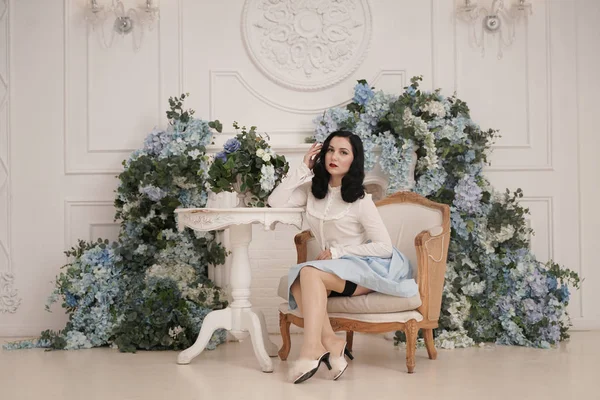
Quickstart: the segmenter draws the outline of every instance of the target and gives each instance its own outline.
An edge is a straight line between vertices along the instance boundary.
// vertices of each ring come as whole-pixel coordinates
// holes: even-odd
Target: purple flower
[[[219,159],[220,160],[224,163],[227,161],[227,153],[224,151],[222,151],[215,154],[215,159]]]
[[[224,145],[224,149],[226,153],[232,153],[240,149],[241,145],[241,144],[236,138],[232,138],[228,140],[227,140],[225,144]]]

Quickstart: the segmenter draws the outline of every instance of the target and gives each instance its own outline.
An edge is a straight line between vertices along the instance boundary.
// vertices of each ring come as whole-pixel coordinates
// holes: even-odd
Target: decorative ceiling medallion
[[[367,0],[246,0],[242,17],[242,33],[247,50],[253,61],[265,75],[279,84],[295,89],[308,91],[321,89],[334,85],[349,76],[360,64],[367,54],[372,26],[370,9]]]

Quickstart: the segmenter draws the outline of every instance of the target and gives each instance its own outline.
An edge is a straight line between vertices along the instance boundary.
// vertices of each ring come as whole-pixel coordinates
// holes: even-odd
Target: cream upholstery
[[[412,310],[410,311],[387,313],[357,314],[335,313],[329,313],[329,318],[339,318],[370,323],[381,323],[398,322],[403,323],[409,320],[414,319],[419,322],[423,320],[422,315],[416,311]],[[293,314],[294,316],[302,318],[302,315],[299,309],[291,310],[288,309],[288,303],[287,302],[280,304],[279,309],[280,313],[286,313]]]
[[[396,203],[379,206],[378,210],[385,224],[389,234],[395,247],[408,257],[413,270],[413,278],[417,280],[417,259],[415,245],[415,237],[420,233],[425,230],[432,232],[437,231],[441,232],[442,226],[442,213],[438,210],[432,209],[419,204],[409,203]]]

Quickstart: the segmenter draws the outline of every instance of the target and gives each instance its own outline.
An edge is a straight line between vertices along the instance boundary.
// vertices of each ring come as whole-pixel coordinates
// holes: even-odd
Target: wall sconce
[[[481,48],[483,57],[485,54],[485,34],[496,35],[498,42],[498,51],[497,56],[499,60],[503,57],[502,49],[507,48],[514,42],[516,24],[523,18],[526,22],[528,16],[532,14],[532,5],[526,0],[517,0],[510,9],[506,9],[503,0],[493,0],[490,10],[482,6],[478,6],[476,0],[465,0],[464,5],[458,6],[457,11],[458,17],[469,24],[469,41],[471,45]]]
[[[152,31],[157,24],[159,19],[159,8],[155,0],[145,0],[143,5],[136,8],[130,8],[126,13],[123,3],[119,0],[112,0],[111,5],[106,7],[102,5],[98,4],[98,0],[89,0],[85,14],[85,19],[92,30],[96,32],[102,45],[107,48],[112,47],[117,34],[123,37],[131,33],[132,37],[134,51],[138,51],[141,46],[145,30]],[[108,40],[105,30],[107,23],[112,24],[110,36]]]

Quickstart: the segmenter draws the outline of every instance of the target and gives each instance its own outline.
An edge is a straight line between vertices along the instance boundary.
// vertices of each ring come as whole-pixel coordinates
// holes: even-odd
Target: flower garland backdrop
[[[207,266],[223,264],[226,250],[215,242],[213,232],[177,231],[174,210],[179,207],[205,207],[208,190],[249,192],[247,205],[260,205],[289,168],[284,157],[275,155],[253,127],[228,141],[211,166],[204,147],[212,140],[212,129],[222,131],[219,121],[209,122],[193,118],[193,111],[184,111],[182,105],[185,95],[170,99],[169,126],[167,130],[155,130],[148,135],[142,149],[134,151],[123,164],[115,205],[122,228],[117,243],[99,240],[93,243],[82,241],[65,254],[72,258],[58,278],[46,308],[60,299],[70,319],[63,331],[44,331],[40,338],[6,344],[7,349],[38,347],[72,349],[112,345],[123,351],[142,349],[183,349],[193,344],[207,312],[226,306],[224,293],[207,278]],[[327,109],[317,120],[314,140],[322,142],[330,132],[340,129],[352,130],[363,139],[367,171],[379,163],[389,177],[388,194],[410,187],[413,177],[409,176],[414,152],[417,156],[414,191],[432,200],[450,205],[452,230],[440,324],[436,332],[436,345],[443,348],[464,347],[480,342],[547,347],[567,338],[570,323],[566,309],[570,298],[569,286],[579,288],[579,275],[551,261],[542,265],[529,250],[529,236],[532,232],[526,225],[525,216],[529,211],[518,204],[522,191],[497,193],[482,174],[496,131],[484,131],[471,120],[467,104],[455,97],[444,97],[439,90],[423,93],[419,87],[420,77],[415,77],[401,96],[375,91],[363,80],[357,84],[353,101],[347,107]],[[207,348],[213,348],[225,339],[224,330],[216,331]],[[396,342],[403,342],[403,335],[398,332]],[[374,151],[377,146],[382,150],[378,157]]]
[[[125,351],[186,348],[194,343],[204,318],[209,311],[226,307],[225,294],[208,279],[206,266],[224,264],[226,250],[215,241],[213,232],[177,231],[174,209],[181,207],[204,207],[207,201],[207,184],[209,161],[204,149],[213,139],[212,129],[221,130],[220,122],[208,122],[194,118],[192,110],[184,111],[182,107],[186,94],[180,97],[169,99],[170,109],[167,114],[170,123],[167,130],[154,130],[146,137],[143,149],[135,150],[123,164],[125,169],[119,176],[120,181],[115,202],[116,219],[120,220],[121,228],[118,242],[111,244],[100,239],[93,244],[83,241],[66,253],[71,259],[57,278],[55,289],[48,300],[47,308],[60,299],[69,317],[66,327],[57,332],[47,330],[37,339],[5,344],[6,349],[38,347],[61,349],[75,349],[111,345]],[[220,330],[214,333],[207,347],[212,349],[225,340],[225,331]]]
[[[402,95],[397,96],[374,90],[363,79],[356,85],[353,101],[344,108],[330,108],[315,120],[316,128],[314,137],[308,140],[323,142],[329,133],[339,129],[351,130],[364,141],[366,170],[371,170],[378,162],[389,178],[388,194],[411,187],[410,171],[414,152],[417,156],[414,191],[434,201],[450,205],[452,229],[439,329],[436,330],[436,345],[443,348],[466,347],[478,342],[490,342],[547,348],[567,338],[570,323],[566,309],[570,298],[569,286],[579,288],[578,274],[551,261],[545,264],[539,262],[529,250],[529,236],[533,231],[526,226],[525,216],[529,211],[518,204],[522,190],[497,192],[483,175],[483,169],[497,132],[493,130],[483,130],[470,118],[468,105],[454,96],[446,98],[440,91],[426,92],[419,89],[420,77],[414,77]],[[403,333],[397,332],[396,343],[404,342]],[[374,150],[379,145],[382,153],[377,157]]]

